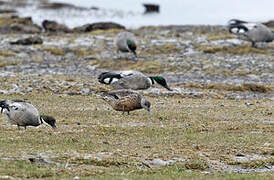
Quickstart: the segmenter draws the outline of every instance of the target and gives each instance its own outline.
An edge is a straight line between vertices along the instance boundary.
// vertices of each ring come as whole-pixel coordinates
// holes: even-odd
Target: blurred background
[[[129,28],[137,28],[141,26],[156,25],[199,25],[203,24],[214,25],[225,25],[229,19],[235,18],[242,19],[249,21],[267,21],[273,19],[274,11],[273,13],[274,1],[272,0],[202,0],[121,0],[41,0],[5,0],[0,1],[1,9],[13,9],[21,17],[31,16],[34,22],[40,25],[43,20],[47,19],[56,21],[65,24],[71,28],[85,24],[101,21],[112,21],[123,25]],[[159,10],[158,12],[147,13],[144,4],[152,4],[158,6]]]

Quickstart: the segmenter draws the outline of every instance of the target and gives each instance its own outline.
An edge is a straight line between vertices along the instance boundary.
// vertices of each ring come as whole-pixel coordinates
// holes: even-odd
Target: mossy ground
[[[0,136],[1,158],[0,175],[7,175],[19,178],[33,178],[65,179],[71,177],[78,176],[84,179],[94,178],[103,179],[123,178],[136,179],[176,179],[189,178],[202,179],[206,178],[215,179],[223,178],[234,179],[250,178],[254,179],[267,178],[271,179],[274,175],[270,172],[242,174],[230,174],[209,168],[212,162],[218,161],[228,164],[242,165],[244,167],[260,167],[267,164],[273,164],[273,123],[266,123],[265,120],[273,120],[274,113],[273,108],[273,102],[269,100],[249,100],[255,105],[249,106],[245,105],[246,100],[206,99],[196,99],[177,97],[147,97],[152,103],[152,115],[148,115],[144,110],[135,111],[128,115],[123,115],[119,112],[114,111],[102,100],[95,95],[85,96],[73,96],[40,93],[27,95],[0,95],[0,99],[27,99],[35,105],[41,113],[54,116],[57,120],[58,129],[54,130],[44,125],[38,128],[30,127],[24,130],[7,124],[3,117],[1,117]],[[166,160],[181,158],[186,160],[169,166],[160,167],[156,165],[149,168],[143,168],[139,165],[146,160],[150,160],[156,158]],[[233,157],[239,154],[257,154],[271,157],[264,160],[252,161],[238,164],[233,161]],[[47,164],[31,163],[27,157],[38,157],[45,154],[52,163]],[[212,173],[205,175],[204,171]]]

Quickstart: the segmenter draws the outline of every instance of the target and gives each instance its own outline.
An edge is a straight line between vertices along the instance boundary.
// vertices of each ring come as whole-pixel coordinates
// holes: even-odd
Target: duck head
[[[2,114],[4,109],[8,109],[6,110],[10,111],[9,106],[6,102],[5,99],[4,101],[0,101],[1,114]]]
[[[136,44],[131,40],[127,40],[126,42],[129,49],[135,56],[136,57],[137,57],[136,48],[137,50]]]
[[[40,119],[42,124],[43,122],[43,121],[50,125],[52,128],[56,128],[56,122],[55,118],[54,118],[50,116],[44,115],[40,115]]]
[[[167,84],[166,80],[161,76],[152,76],[149,78],[153,81],[151,82],[154,83],[154,80],[159,84],[170,91],[172,91],[172,88],[171,90]]]
[[[151,108],[151,103],[147,100],[144,98],[142,98],[141,103],[141,107],[148,111],[148,112],[151,116],[150,106]]]

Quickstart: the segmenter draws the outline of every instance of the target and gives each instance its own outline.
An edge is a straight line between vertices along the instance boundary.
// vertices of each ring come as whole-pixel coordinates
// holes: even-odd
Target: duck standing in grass
[[[156,82],[162,86],[170,91],[172,91],[167,84],[166,80],[161,76],[147,76],[140,72],[132,70],[127,70],[123,71],[119,71],[107,72],[101,73],[98,77],[98,81],[103,84],[110,85],[115,89],[125,89],[142,90],[150,88]]]
[[[115,37],[115,41],[114,42],[117,47],[117,52],[132,52],[137,59],[137,52],[136,54],[137,45],[135,36],[132,33],[128,32],[121,32]]]
[[[124,115],[124,112],[128,112],[128,115],[130,111],[141,109],[145,109],[146,110],[151,114],[150,108],[151,104],[151,103],[140,94],[138,92],[131,90],[122,89],[122,90],[111,91],[109,92],[105,92],[102,94],[101,95],[102,99],[106,101],[107,103],[111,105],[114,110],[118,111],[122,111]]]
[[[238,35],[239,38],[244,40],[249,41],[252,43],[252,47],[257,47],[256,44],[258,42],[272,42],[274,39],[274,34],[268,27],[263,24],[259,23],[255,23],[243,21],[241,20],[233,19],[228,22],[228,28],[230,33]]]
[[[56,121],[53,117],[45,115],[40,115],[37,109],[31,104],[23,100],[3,100],[5,101],[0,101],[0,104],[1,112],[11,124],[14,124],[18,126],[19,130],[21,125],[22,126],[26,128],[28,126],[38,126],[42,124],[45,122],[51,126],[51,127],[56,128]]]

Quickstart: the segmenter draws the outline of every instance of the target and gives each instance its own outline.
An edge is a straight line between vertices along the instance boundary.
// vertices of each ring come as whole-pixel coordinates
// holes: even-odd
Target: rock
[[[150,160],[145,161],[146,164],[150,165],[154,165],[165,166],[173,164],[179,161],[183,161],[180,159],[176,159],[164,161],[164,160],[157,158],[156,159]]]
[[[13,13],[17,13],[17,11],[13,9],[0,9],[0,14],[6,14]]]
[[[13,6],[18,7],[24,7],[28,4],[26,2],[22,1],[0,1],[0,6],[3,5]]]
[[[63,32],[67,33],[71,32],[71,28],[70,30],[66,25],[62,24],[60,24],[55,21],[44,20],[42,23],[42,25],[46,32]]]
[[[143,5],[145,8],[145,14],[150,13],[159,13],[160,11],[160,6],[156,4],[143,4]]]
[[[25,39],[20,39],[16,41],[12,42],[10,42],[10,44],[23,45],[27,45],[38,44],[42,44],[43,42],[43,40],[38,36],[31,36],[33,37],[23,38]]]
[[[34,163],[40,165],[46,165],[54,163],[49,160],[39,157],[35,158],[36,157],[32,157],[27,159],[32,163]]]
[[[45,3],[41,3],[41,6],[40,4],[39,8],[44,9],[54,9],[69,8],[75,8],[75,6],[71,4],[63,3],[53,3],[43,2]]]
[[[269,27],[274,28],[274,20],[270,20],[270,21],[263,23],[265,25]]]
[[[4,90],[1,90],[0,88],[0,94],[8,94],[8,91]]]
[[[33,23],[31,17],[20,18],[16,16],[11,16],[13,17],[0,17],[0,33],[23,33],[40,33],[41,31],[41,27]]]
[[[81,92],[82,95],[90,95],[90,91],[91,92],[89,88],[83,88]]]
[[[0,179],[3,179],[1,180],[6,179],[15,179],[11,176],[5,175],[1,175],[3,176],[0,176]]]
[[[100,22],[96,23],[88,24],[74,28],[73,30],[77,32],[88,32],[96,30],[100,30],[117,29],[125,29],[125,27],[119,24],[111,22]]]
[[[72,179],[75,180],[79,180],[81,178],[78,176],[76,176]]]
[[[39,26],[35,25],[27,25],[19,24],[15,23],[17,24],[12,24],[10,27],[11,31],[19,33],[26,33],[28,34],[39,33],[41,32],[41,28]]]

